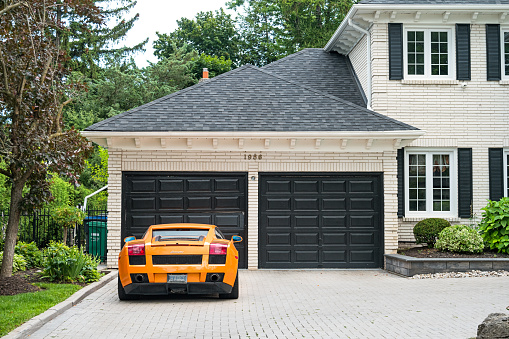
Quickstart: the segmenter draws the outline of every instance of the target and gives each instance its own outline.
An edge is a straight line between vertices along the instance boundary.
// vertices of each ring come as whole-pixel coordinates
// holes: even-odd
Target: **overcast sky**
[[[153,54],[152,44],[156,37],[156,31],[162,33],[169,33],[173,31],[177,28],[176,20],[185,17],[191,19],[200,11],[213,11],[225,6],[226,0],[138,0],[138,2],[131,12],[132,15],[139,13],[140,17],[128,34],[126,39],[120,45],[132,46],[142,41],[147,37],[151,38],[146,46],[146,53],[139,53],[134,56],[138,67],[143,67],[148,65],[147,60],[156,63],[157,59]]]

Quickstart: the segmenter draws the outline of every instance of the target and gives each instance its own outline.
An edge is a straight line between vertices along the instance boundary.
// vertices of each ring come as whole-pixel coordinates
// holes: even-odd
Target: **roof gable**
[[[161,131],[391,131],[416,130],[416,128],[328,94],[307,87],[251,65],[247,65],[159,99],[88,127],[86,131],[136,132]]]

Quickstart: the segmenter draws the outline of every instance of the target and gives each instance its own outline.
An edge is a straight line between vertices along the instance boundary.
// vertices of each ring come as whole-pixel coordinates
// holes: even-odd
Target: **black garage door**
[[[246,211],[247,207],[246,184],[246,174],[190,173],[185,174],[124,172],[123,177],[123,205],[122,238],[132,235],[140,238],[149,226],[154,224],[177,223],[197,223],[217,225],[228,238],[235,234],[243,237],[243,242],[236,244],[239,254],[239,267],[247,268],[247,252]]]
[[[382,174],[359,175],[355,174],[328,174],[322,175],[302,173],[287,174],[270,174],[260,175],[259,247],[259,267],[264,268],[373,268],[382,267],[382,250],[383,238],[382,215]]]

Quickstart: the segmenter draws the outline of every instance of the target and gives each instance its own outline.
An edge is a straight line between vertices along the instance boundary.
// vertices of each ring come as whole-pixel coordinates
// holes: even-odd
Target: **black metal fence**
[[[76,245],[82,248],[88,253],[100,256],[102,261],[106,261],[107,214],[107,210],[87,210],[85,219],[83,224],[77,224],[75,228],[69,228],[67,231],[67,245],[71,246]],[[35,242],[39,248],[43,248],[47,246],[51,240],[58,241],[63,241],[63,235],[64,229],[53,221],[50,209],[42,209],[27,213],[21,215],[18,234],[18,241],[29,242]],[[0,211],[0,232],[4,235],[7,224],[9,215],[9,211]]]

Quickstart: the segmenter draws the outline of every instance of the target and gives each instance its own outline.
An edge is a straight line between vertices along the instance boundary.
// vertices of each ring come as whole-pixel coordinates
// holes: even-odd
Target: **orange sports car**
[[[143,237],[137,240],[133,237],[124,238],[125,243],[119,256],[118,267],[119,271],[118,288],[118,295],[120,300],[126,300],[135,299],[143,295],[166,295],[174,293],[201,294],[213,294],[218,293],[220,298],[231,299],[237,299],[239,294],[238,275],[238,252],[233,243],[242,241],[241,236],[234,236],[228,241],[215,225],[193,224],[165,224],[150,226]]]

